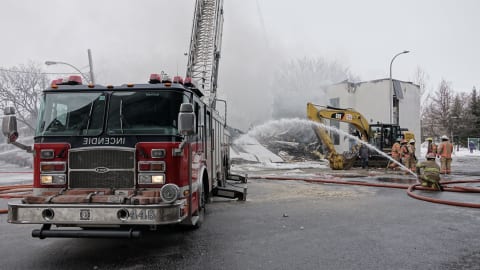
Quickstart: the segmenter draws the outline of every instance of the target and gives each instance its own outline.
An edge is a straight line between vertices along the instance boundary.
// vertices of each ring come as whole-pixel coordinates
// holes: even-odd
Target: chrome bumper
[[[44,224],[67,225],[85,226],[106,225],[156,225],[180,223],[187,217],[186,204],[186,200],[182,199],[170,204],[140,205],[116,205],[94,204],[34,204],[8,203],[8,222],[19,224]]]

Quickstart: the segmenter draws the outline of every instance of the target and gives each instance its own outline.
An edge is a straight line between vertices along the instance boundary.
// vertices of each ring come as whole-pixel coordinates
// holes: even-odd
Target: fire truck
[[[8,222],[18,224],[41,224],[41,228],[32,231],[32,236],[42,239],[48,237],[101,237],[132,238],[140,237],[144,229],[154,230],[158,226],[168,224],[181,224],[194,228],[199,228],[204,217],[205,205],[215,196],[246,200],[246,177],[230,174],[229,142],[230,136],[226,128],[226,111],[224,117],[215,109],[218,66],[223,18],[222,0],[198,0],[196,4],[186,77],[175,76],[172,80],[167,74],[151,74],[147,84],[104,85],[83,84],[80,76],[71,76],[64,80],[55,79],[42,95],[33,148],[18,142],[17,123],[13,108],[6,108],[1,129],[9,142],[33,154],[33,193],[18,202],[8,204]],[[235,181],[236,185],[229,185],[230,181]]]

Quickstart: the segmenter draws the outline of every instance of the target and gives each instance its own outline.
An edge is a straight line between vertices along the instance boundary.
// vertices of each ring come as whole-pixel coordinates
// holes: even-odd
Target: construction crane
[[[207,99],[207,103],[213,108],[215,108],[217,86],[219,61],[221,52],[221,45],[223,26],[223,0],[196,0],[190,44],[190,51],[189,49],[186,77],[190,77],[199,83],[200,90],[204,92]]]

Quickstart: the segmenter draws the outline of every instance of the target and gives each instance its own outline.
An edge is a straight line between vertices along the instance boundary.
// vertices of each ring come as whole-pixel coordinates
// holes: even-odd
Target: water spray
[[[366,146],[370,149],[378,153],[392,162],[399,165],[402,169],[416,177],[418,177],[417,174],[379,149],[365,141],[342,130],[332,126],[325,125],[325,124],[309,120],[297,118],[287,118],[289,119],[272,120],[260,125],[256,126],[248,131],[247,133],[241,136],[236,140],[235,140],[234,144],[243,144],[247,142],[249,137],[268,136],[276,135],[279,129],[283,131],[290,128],[298,128],[298,126],[305,127],[310,127],[314,126],[322,128],[328,130],[337,134],[345,136],[353,140]]]

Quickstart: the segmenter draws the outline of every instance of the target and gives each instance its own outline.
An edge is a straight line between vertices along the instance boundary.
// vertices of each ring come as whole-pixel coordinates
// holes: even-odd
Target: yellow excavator
[[[310,120],[324,124],[324,119],[334,120],[348,123],[354,126],[357,131],[355,135],[374,146],[378,149],[390,155],[391,149],[398,137],[406,140],[414,139],[414,133],[406,129],[402,129],[399,125],[378,123],[376,124],[369,124],[365,117],[360,113],[351,108],[347,109],[316,105],[311,103],[307,103],[307,116]],[[359,144],[352,147],[351,151],[345,152],[341,154],[337,153],[331,138],[326,129],[319,125],[315,125],[313,128],[318,138],[327,149],[327,158],[330,163],[330,167],[335,170],[349,169],[354,165],[358,155]],[[371,157],[368,164],[373,167],[386,167],[388,163],[388,159],[378,153],[372,152]]]

